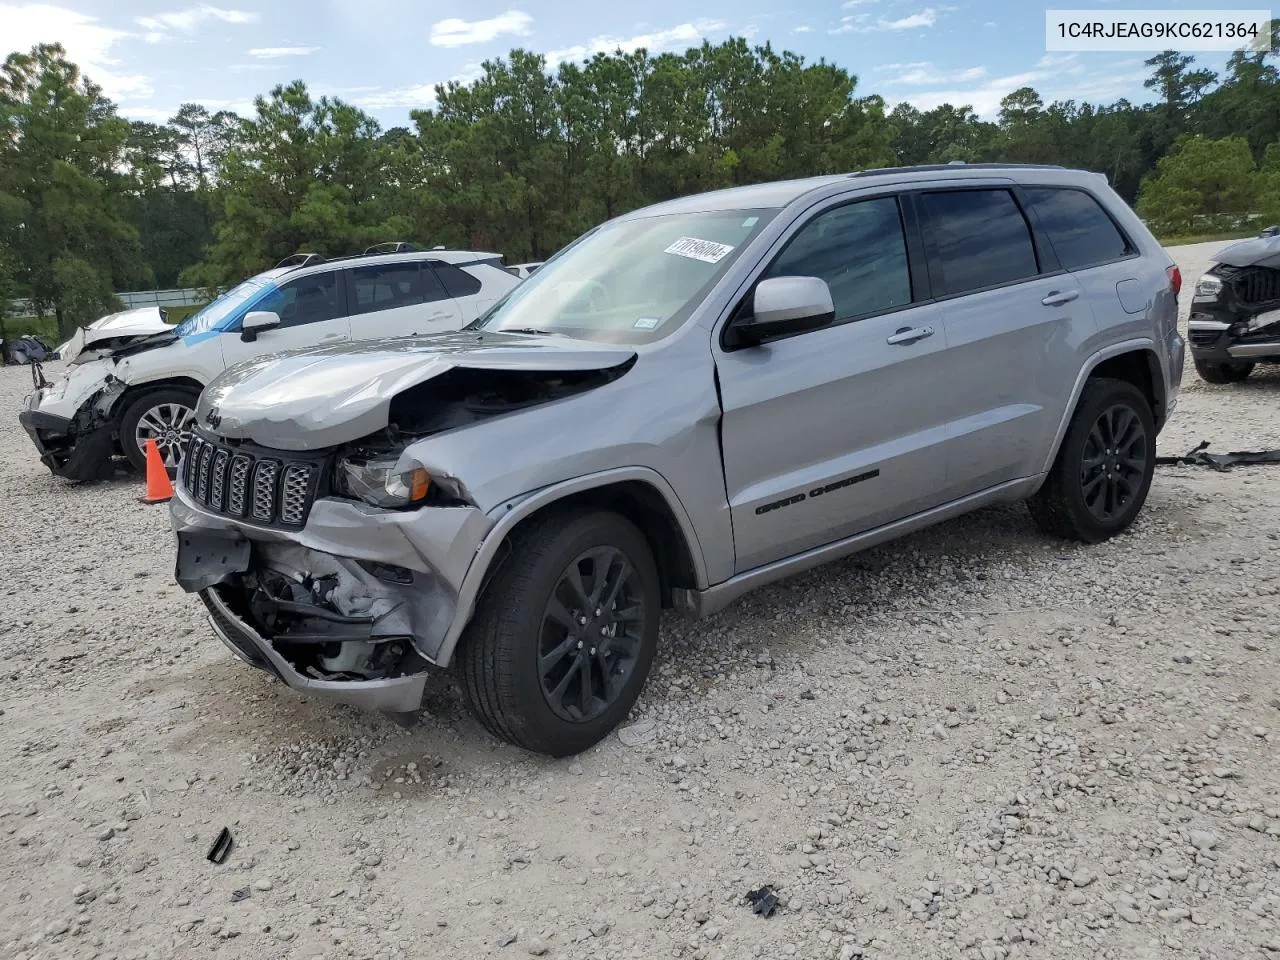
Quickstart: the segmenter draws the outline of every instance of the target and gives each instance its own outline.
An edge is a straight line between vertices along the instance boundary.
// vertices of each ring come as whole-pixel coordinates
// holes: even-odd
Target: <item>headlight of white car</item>
[[[339,459],[335,473],[335,486],[340,493],[379,507],[400,508],[422,503],[426,500],[431,488],[431,477],[425,468],[416,465],[407,470],[397,469],[399,455],[392,454],[382,457],[368,458],[356,455],[349,456]]]

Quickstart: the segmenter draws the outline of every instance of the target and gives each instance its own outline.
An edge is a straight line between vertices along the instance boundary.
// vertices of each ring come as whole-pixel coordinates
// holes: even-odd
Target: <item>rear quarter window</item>
[[[1063,268],[1073,271],[1117,260],[1136,253],[1135,249],[1094,197],[1081,189],[1070,188],[1028,187],[1024,189],[1024,194],[1035,213],[1039,226],[1047,236]]]
[[[450,264],[436,262],[430,265],[451,298],[456,298],[474,295],[480,292],[482,285],[480,280],[463,270]]]

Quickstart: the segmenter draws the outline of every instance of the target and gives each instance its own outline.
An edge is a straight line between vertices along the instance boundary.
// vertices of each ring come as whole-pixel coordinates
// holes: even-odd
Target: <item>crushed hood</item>
[[[171,333],[175,327],[165,322],[162,312],[158,307],[151,306],[124,311],[106,316],[76,331],[68,341],[59,347],[60,358],[69,363],[80,362],[110,355],[117,350],[160,334]]]
[[[1275,236],[1261,236],[1233,243],[1219,250],[1213,257],[1215,261],[1231,266],[1239,267],[1258,266],[1269,268],[1280,268],[1280,235]]]
[[[315,450],[363,438],[388,427],[391,403],[397,395],[453,370],[555,372],[578,373],[611,369],[633,361],[636,352],[625,346],[595,344],[558,336],[538,336],[477,331],[316,347],[250,359],[228,369],[203,390],[196,413],[197,424],[223,437],[248,440],[269,448],[284,450]]]

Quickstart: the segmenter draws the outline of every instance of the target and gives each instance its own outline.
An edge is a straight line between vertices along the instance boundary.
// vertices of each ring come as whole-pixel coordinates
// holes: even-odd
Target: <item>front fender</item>
[[[447,665],[466,625],[473,615],[481,590],[506,538],[518,524],[540,510],[573,495],[624,482],[646,483],[659,493],[675,518],[688,547],[698,588],[703,589],[709,586],[703,553],[696,531],[684,506],[670,483],[657,471],[646,467],[630,466],[606,470],[553,484],[508,500],[494,507],[488,515],[494,523],[479,545],[459,589],[455,615],[435,658],[437,665]]]

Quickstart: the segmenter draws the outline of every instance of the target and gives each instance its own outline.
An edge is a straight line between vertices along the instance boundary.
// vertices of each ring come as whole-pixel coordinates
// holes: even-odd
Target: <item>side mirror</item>
[[[245,342],[252,342],[256,341],[260,333],[280,326],[281,320],[277,313],[268,311],[250,311],[243,319],[241,329],[241,339]]]
[[[828,285],[822,278],[808,276],[785,276],[770,278],[760,281],[754,290],[752,314],[741,319],[729,328],[735,345],[749,346],[762,344],[772,340],[821,328],[833,322],[835,315],[834,305]]]

